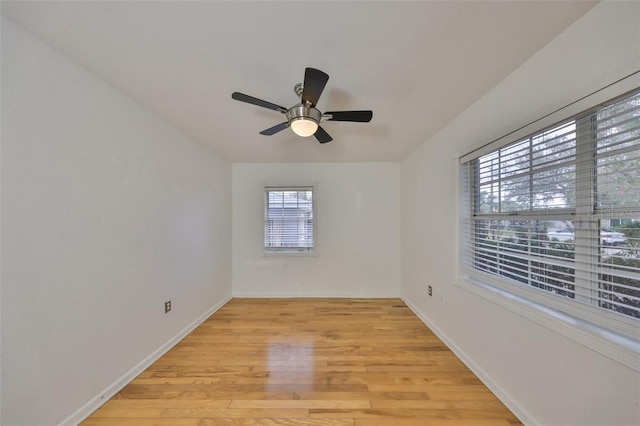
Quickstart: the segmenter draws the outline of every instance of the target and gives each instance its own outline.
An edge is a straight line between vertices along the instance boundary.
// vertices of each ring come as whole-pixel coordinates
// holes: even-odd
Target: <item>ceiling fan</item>
[[[294,91],[301,101],[289,109],[236,91],[232,95],[233,99],[277,111],[285,115],[288,120],[260,132],[263,135],[273,135],[289,127],[299,136],[306,137],[313,135],[321,143],[331,142],[332,138],[319,124],[325,121],[369,122],[372,118],[372,111],[368,110],[350,111],[334,111],[322,113],[315,107],[329,78],[327,74],[319,70],[307,67],[305,71],[304,82],[294,85]]]

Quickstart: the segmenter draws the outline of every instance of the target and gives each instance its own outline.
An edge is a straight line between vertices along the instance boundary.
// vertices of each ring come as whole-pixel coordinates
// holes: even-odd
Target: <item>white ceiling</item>
[[[4,15],[200,141],[211,146],[217,154],[234,162],[400,161],[591,8],[595,2],[573,1],[424,1],[420,2],[208,1],[31,2],[3,1],[1,7]],[[335,140],[322,146],[313,138],[299,138],[287,129],[273,136],[262,136],[257,133],[285,120],[280,113],[230,99],[235,90],[287,107],[299,101],[293,91],[294,84],[302,81],[306,66],[321,69],[331,77],[318,104],[320,111],[370,109],[375,111],[371,123],[326,122],[322,126]]]

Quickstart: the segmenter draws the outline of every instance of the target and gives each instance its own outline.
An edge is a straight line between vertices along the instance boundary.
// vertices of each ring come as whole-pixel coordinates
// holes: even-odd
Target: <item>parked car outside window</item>
[[[600,232],[600,241],[602,245],[622,245],[627,243],[626,235],[623,233],[604,228]],[[561,229],[547,232],[547,236],[551,241],[556,240],[560,242],[566,242],[575,240],[574,230],[571,228],[563,228]]]

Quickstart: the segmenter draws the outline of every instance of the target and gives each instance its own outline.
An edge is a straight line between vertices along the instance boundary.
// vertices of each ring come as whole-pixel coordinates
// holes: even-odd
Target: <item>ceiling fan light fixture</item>
[[[318,128],[318,122],[310,118],[300,117],[292,120],[290,126],[294,133],[302,137],[308,137],[314,135]]]
[[[300,104],[291,108],[286,112],[289,120],[290,126],[294,133],[302,137],[307,137],[313,135],[317,130],[322,117],[321,112],[315,108],[311,107],[306,107]]]

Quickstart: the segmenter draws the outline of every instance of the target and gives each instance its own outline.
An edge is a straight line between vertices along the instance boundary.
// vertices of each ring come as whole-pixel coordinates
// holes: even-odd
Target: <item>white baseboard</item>
[[[406,298],[402,297],[403,301],[438,338],[443,341],[448,348],[493,392],[500,401],[506,405],[523,424],[528,425],[534,425],[541,424],[536,419],[516,401],[496,382],[469,356],[458,346],[422,312]]]
[[[88,417],[95,411],[115,395],[136,377],[184,338],[188,334],[201,324],[229,301],[232,297],[228,296],[208,310],[176,335],[110,385],[61,422],[58,426],[68,426],[77,425]]]
[[[246,293],[233,293],[233,298],[365,298],[377,299],[394,298],[400,298],[400,294],[372,293],[325,293],[309,293],[287,292],[259,293],[250,292]]]

